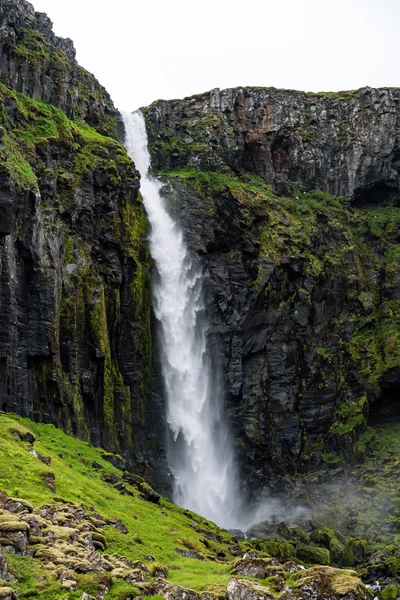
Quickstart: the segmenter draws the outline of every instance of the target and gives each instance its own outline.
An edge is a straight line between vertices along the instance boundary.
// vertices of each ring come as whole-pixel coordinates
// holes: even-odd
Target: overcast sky
[[[310,91],[354,89],[364,86],[400,86],[399,52],[400,48],[400,0],[216,0],[33,0],[34,9],[46,12],[53,21],[56,35],[73,38],[77,51],[77,59],[83,67],[94,73],[111,94],[116,105],[122,110],[132,110],[161,98],[179,98],[211,89],[251,85],[298,89]]]

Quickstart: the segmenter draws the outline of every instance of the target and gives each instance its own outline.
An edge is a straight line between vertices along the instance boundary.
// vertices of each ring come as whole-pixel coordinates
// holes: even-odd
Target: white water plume
[[[140,112],[124,115],[127,151],[141,174],[141,192],[151,226],[150,239],[150,249],[157,268],[157,275],[153,282],[153,306],[156,317],[159,322],[162,370],[167,402],[167,420],[170,432],[167,448],[169,466],[175,480],[173,500],[180,505],[194,511],[224,527],[234,527],[238,525],[239,503],[232,448],[221,406],[222,391],[219,385],[219,368],[211,364],[207,347],[208,329],[202,286],[202,270],[195,258],[191,257],[185,244],[181,229],[168,213],[160,192],[162,185],[157,179],[149,175],[150,161],[144,117]]]

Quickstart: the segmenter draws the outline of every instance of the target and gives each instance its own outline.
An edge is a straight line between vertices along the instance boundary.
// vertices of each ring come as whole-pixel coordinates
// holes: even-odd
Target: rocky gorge
[[[128,598],[141,595],[198,600],[260,598],[354,600],[370,597],[352,568],[371,586],[379,578],[383,600],[399,597],[400,557],[398,486],[400,355],[399,89],[362,89],[358,91],[316,94],[270,88],[217,89],[184,100],[158,101],[144,109],[153,172],[164,184],[162,193],[171,214],[180,223],[189,250],[202,266],[209,322],[209,350],[213,364],[222,368],[226,408],[244,499],[250,503],[267,502],[269,519],[250,528],[246,542],[173,505],[157,492],[170,494],[170,477],[165,457],[165,408],[150,289],[153,266],[147,243],[148,223],[141,199],[139,174],[125,151],[122,121],[105,88],[76,62],[73,42],[55,37],[50,20],[24,0],[0,0],[0,404],[2,428],[0,483],[0,597],[86,598]],[[32,582],[42,567],[47,571],[40,589]]]

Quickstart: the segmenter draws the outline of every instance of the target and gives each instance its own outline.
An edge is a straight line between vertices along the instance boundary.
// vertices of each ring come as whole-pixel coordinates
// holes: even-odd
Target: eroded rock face
[[[305,190],[322,190],[332,195],[352,198],[355,204],[377,203],[390,199],[400,201],[398,176],[400,167],[399,115],[400,90],[364,88],[354,92],[324,93],[316,94],[269,88],[238,88],[222,90],[216,89],[208,93],[181,100],[154,102],[146,111],[154,168],[170,168],[193,166],[208,170],[241,169],[256,173],[283,194],[287,194],[295,182]]]
[[[154,168],[171,170],[164,175],[166,203],[183,228],[189,247],[203,262],[211,329],[210,347],[214,362],[223,366],[228,415],[234,435],[243,479],[252,492],[258,487],[304,501],[302,487],[279,479],[280,474],[307,470],[323,463],[338,464],[338,455],[348,457],[366,422],[372,405],[371,418],[376,418],[391,402],[385,418],[395,417],[394,399],[399,387],[400,342],[396,322],[399,316],[400,265],[397,257],[399,239],[395,208],[398,200],[398,90],[364,90],[339,94],[313,95],[297,92],[250,88],[212,92],[179,101],[157,101],[145,111]],[[339,201],[325,192],[344,197]]]
[[[81,118],[103,133],[116,137],[119,113],[115,108],[108,93],[99,83],[95,77],[79,66],[75,58],[76,53],[72,40],[59,38],[52,32],[52,23],[45,13],[35,12],[33,6],[24,0],[3,0],[0,7],[0,80],[7,86],[35,99],[40,99],[61,109],[71,118]]]

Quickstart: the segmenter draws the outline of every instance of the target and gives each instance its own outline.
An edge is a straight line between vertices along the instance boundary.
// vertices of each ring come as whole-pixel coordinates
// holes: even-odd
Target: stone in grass
[[[138,488],[140,492],[142,497],[146,500],[157,504],[160,502],[160,495],[154,491],[151,487],[151,486],[144,482],[139,485],[139,488]]]
[[[17,438],[24,442],[26,442],[32,444],[34,443],[36,438],[35,437],[29,430],[21,425],[17,425],[19,426],[11,428],[9,430],[12,435]]]
[[[267,588],[255,582],[239,579],[231,578],[228,584],[227,591],[227,600],[272,600],[274,597],[273,593]]]
[[[117,454],[106,452],[102,452],[101,454],[102,458],[111,464],[118,469],[123,470],[125,469],[126,465],[125,461],[122,456],[121,456]]]
[[[18,596],[16,592],[12,588],[8,587],[0,587],[0,599],[3,600],[17,600]]]
[[[174,551],[179,554],[186,557],[186,558],[190,558],[202,561],[206,560],[205,559],[201,554],[194,550],[183,550],[179,548],[175,548]]]
[[[16,578],[11,575],[8,571],[8,564],[5,556],[1,548],[0,549],[0,580],[11,582],[16,582],[17,580]]]
[[[42,473],[41,477],[43,481],[50,490],[54,493],[56,492],[55,480],[55,476],[53,472],[49,471],[50,472]]]

